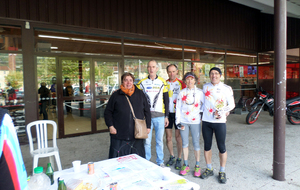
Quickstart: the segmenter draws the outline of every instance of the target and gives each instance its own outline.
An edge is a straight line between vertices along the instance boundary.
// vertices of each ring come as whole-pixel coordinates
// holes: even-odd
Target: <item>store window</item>
[[[35,30],[35,51],[37,52],[68,53],[73,53],[87,55],[93,55],[100,56],[98,55],[111,56],[121,56],[121,38],[115,38],[103,36],[95,36],[82,34],[66,33],[45,31],[39,30]]]
[[[14,123],[18,136],[22,136],[26,135],[25,130],[25,126],[24,95],[24,91],[23,68],[23,63],[22,54],[0,53],[0,106],[3,108],[8,110],[11,117]]]
[[[124,39],[124,53],[126,57],[150,57],[154,59],[164,58],[165,59],[182,59],[182,45],[172,44],[160,42],[144,41],[128,39]]]
[[[286,80],[287,78],[286,85],[287,83],[286,97],[287,99],[299,96],[300,89],[299,82],[299,63],[293,63],[291,64],[287,64],[286,71]],[[259,66],[259,70],[258,74],[259,84],[263,89],[272,94],[274,93],[273,85],[275,76],[274,75],[274,66],[272,65],[263,65]]]
[[[244,105],[244,101],[255,96],[255,92],[257,81],[257,66],[247,65],[227,65],[226,68],[226,74],[227,78],[226,83],[227,85],[231,86],[234,92],[234,95],[236,106],[242,108]]]
[[[12,27],[4,26],[0,25],[0,50],[16,51],[20,51],[22,50],[21,35],[21,28],[17,27]]]

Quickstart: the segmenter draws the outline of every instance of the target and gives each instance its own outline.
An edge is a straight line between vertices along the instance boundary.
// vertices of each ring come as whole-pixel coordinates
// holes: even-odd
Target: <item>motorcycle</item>
[[[270,116],[274,116],[274,99],[272,95],[265,91],[264,91],[261,86],[258,92],[259,97],[257,101],[252,105],[251,110],[248,114],[246,118],[246,123],[250,125],[256,122],[262,110],[268,111]],[[286,100],[286,112],[287,118],[290,123],[294,125],[300,125],[300,107],[298,107],[300,104],[300,96],[292,98]]]

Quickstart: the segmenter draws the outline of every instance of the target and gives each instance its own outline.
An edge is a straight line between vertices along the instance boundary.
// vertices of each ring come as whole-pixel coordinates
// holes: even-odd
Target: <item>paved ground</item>
[[[285,189],[300,189],[300,152],[298,147],[300,146],[300,126],[290,124],[286,121],[286,149],[285,172],[285,181],[277,181],[272,178],[273,173],[272,169],[273,157],[273,118],[268,115],[265,111],[254,125],[247,125],[245,122],[246,115],[241,115],[233,114],[228,117],[227,130],[227,144],[228,158],[226,168],[226,172],[228,180],[226,184],[218,184],[217,177],[219,165],[218,151],[214,140],[213,147],[213,165],[215,175],[205,180],[193,177],[191,172],[185,177],[189,180],[198,183],[202,189]],[[109,137],[108,133],[96,134],[58,140],[58,146],[60,150],[60,155],[63,169],[70,168],[72,160],[82,160],[82,163],[107,159],[109,146]],[[28,145],[22,145],[21,147],[24,160],[28,174],[32,173],[32,158],[30,157]],[[190,149],[189,162],[192,167],[195,162],[191,140],[190,136]],[[202,148],[201,155],[200,165],[204,171],[206,167]],[[46,167],[47,159],[40,159],[39,165]],[[166,162],[169,157],[168,148],[164,148]],[[155,148],[153,148],[151,161],[155,162]],[[200,143],[201,149],[203,146],[203,140],[201,136]],[[172,167],[173,172],[178,173],[180,172]],[[176,146],[174,150],[176,154]],[[173,141],[175,145],[175,139]]]

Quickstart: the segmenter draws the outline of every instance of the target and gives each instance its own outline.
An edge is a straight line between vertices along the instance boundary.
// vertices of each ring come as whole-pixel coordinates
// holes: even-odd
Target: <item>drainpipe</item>
[[[274,124],[273,149],[274,153],[273,158],[273,177],[275,180],[284,181],[285,179],[285,139],[286,117],[286,56],[286,33],[287,27],[286,0],[274,0],[274,29],[275,55],[275,81],[274,85],[275,93],[274,118]]]

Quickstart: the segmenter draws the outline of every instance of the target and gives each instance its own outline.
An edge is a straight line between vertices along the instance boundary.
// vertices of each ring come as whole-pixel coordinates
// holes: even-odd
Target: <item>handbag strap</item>
[[[125,94],[125,98],[126,97],[132,112],[134,118],[136,118],[134,112],[133,107],[132,109],[132,105],[129,100],[127,96]]]

